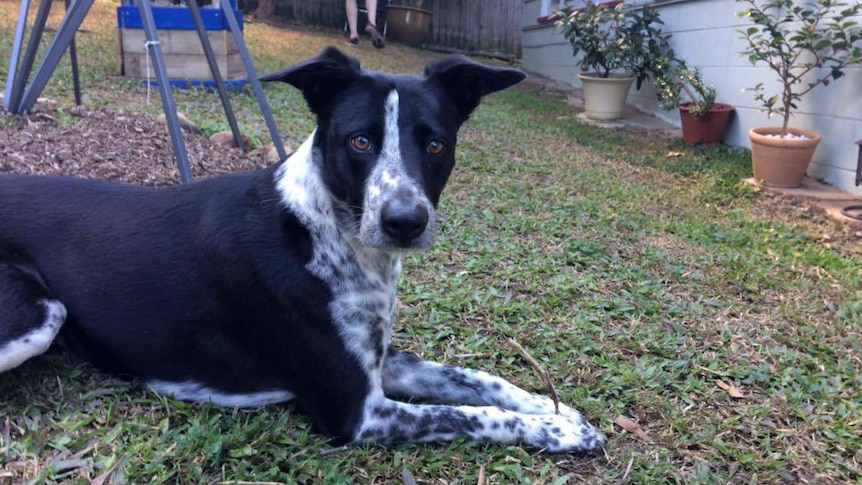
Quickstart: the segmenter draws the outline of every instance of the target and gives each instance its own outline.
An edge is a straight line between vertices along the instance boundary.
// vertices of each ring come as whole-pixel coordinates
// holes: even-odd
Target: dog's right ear
[[[361,76],[361,68],[358,60],[348,57],[336,48],[330,46],[314,57],[280,71],[261,76],[259,80],[264,82],[275,81],[281,81],[292,85],[301,91],[312,112],[319,116],[323,113],[330,102],[333,94],[346,88]]]

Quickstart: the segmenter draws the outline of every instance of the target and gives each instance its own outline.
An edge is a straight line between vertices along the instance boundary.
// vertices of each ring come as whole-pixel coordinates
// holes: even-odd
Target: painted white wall
[[[665,31],[672,34],[671,43],[674,50],[691,65],[700,67],[706,82],[716,87],[718,101],[733,104],[737,110],[729,127],[726,142],[732,145],[750,147],[747,131],[758,126],[780,125],[780,118],[768,119],[751,93],[742,91],[764,81],[765,86],[776,85],[773,72],[763,65],[752,66],[746,57],[737,54],[746,46],[735,29],[749,26],[747,19],[735,17],[735,13],[743,9],[744,4],[726,0],[680,0],[659,5]],[[862,195],[862,187],[855,187],[855,174],[858,152],[857,140],[862,139],[862,66],[845,69],[845,76],[825,87],[818,87],[804,98],[791,121],[792,126],[815,130],[824,137],[807,172],[811,175],[843,190]],[[541,25],[536,22],[544,7],[553,12],[559,0],[526,0],[523,11],[523,61],[525,70],[544,75],[579,87],[578,70],[569,45],[552,24]],[[645,85],[639,92],[632,88],[628,100],[640,109],[679,125],[678,113],[662,111],[656,102],[654,87]]]

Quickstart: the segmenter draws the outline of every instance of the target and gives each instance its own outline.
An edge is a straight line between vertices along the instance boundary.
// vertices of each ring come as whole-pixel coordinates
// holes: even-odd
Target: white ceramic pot
[[[612,74],[607,78],[603,78],[595,73],[587,73],[578,75],[583,85],[584,101],[587,118],[595,120],[615,120],[623,117],[627,95],[635,78],[630,76]]]

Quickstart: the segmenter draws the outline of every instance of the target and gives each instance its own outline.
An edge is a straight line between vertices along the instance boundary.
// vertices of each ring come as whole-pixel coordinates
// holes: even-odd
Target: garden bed
[[[155,116],[85,107],[57,108],[42,104],[33,112],[25,116],[1,115],[0,120],[0,172],[63,175],[90,178],[100,178],[145,185],[168,185],[180,183],[170,138],[166,127]],[[211,142],[203,135],[186,133],[184,137],[189,156],[191,172],[195,178],[205,178],[220,173],[253,169],[263,166],[241,150],[224,148]]]

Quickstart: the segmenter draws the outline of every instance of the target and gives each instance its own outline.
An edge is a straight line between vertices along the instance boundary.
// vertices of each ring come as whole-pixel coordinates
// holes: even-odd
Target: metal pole
[[[861,139],[855,143],[859,146],[858,147],[857,164],[856,171],[855,185],[857,186],[862,185],[862,139]]]
[[[245,149],[241,136],[220,71],[199,10],[196,0],[190,0],[188,4],[212,75],[237,147],[241,149]]]
[[[18,108],[21,100],[21,94],[32,71],[33,66],[38,49],[50,10],[52,2],[49,0],[42,0],[39,5],[37,12],[24,55],[13,82],[12,92],[17,94],[12,96],[7,103],[9,111],[15,112]]]
[[[184,143],[180,126],[162,53],[157,34],[150,4],[150,0],[135,0],[138,6],[147,41],[146,46],[153,63],[169,132],[172,140],[175,155],[181,180],[184,184],[192,180],[189,167],[188,156]]]
[[[31,83],[24,92],[20,105],[14,112],[23,113],[32,109],[38,97],[42,92],[75,33],[95,0],[75,0],[64,16],[35,73]]]
[[[22,93],[18,90],[13,90],[14,80],[15,80],[20,60],[20,50],[23,40],[26,24],[27,14],[29,10],[29,0],[22,0],[15,34],[13,42],[13,46],[8,69],[4,97],[5,110],[8,112],[15,112],[10,107],[12,101],[20,99]]]
[[[76,105],[80,106],[82,102],[80,80],[76,44],[74,33],[69,44],[70,59],[72,70],[73,86],[74,96]],[[70,0],[65,0],[65,8],[68,13],[70,4]]]
[[[256,96],[280,160],[286,159],[287,155],[266,98],[259,81],[257,74],[238,25],[231,2],[227,0],[222,0],[221,6],[238,48],[245,67],[247,81],[251,84]]]

